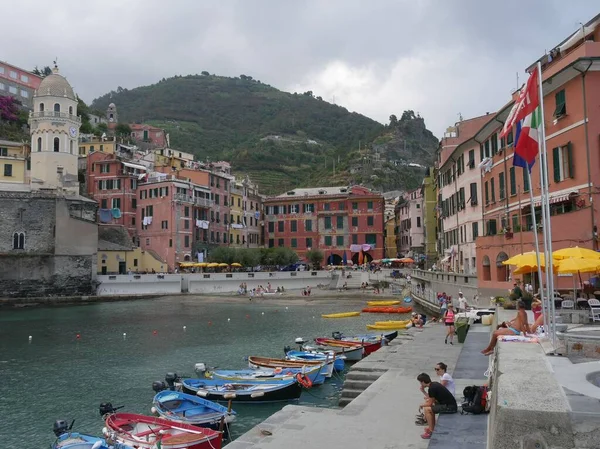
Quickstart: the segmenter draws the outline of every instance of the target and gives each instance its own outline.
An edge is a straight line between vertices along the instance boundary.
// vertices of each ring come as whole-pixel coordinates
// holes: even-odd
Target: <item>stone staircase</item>
[[[387,369],[369,368],[362,368],[358,366],[353,366],[347,374],[343,385],[343,389],[338,404],[340,407],[344,407],[357,397],[382,375],[387,371]]]
[[[350,271],[345,274],[351,274],[352,278],[347,278],[339,276],[336,288],[339,289],[343,288],[344,283],[348,283],[346,287],[348,290],[355,289],[360,289],[363,282],[369,282],[369,273],[360,271],[353,272],[355,271]]]

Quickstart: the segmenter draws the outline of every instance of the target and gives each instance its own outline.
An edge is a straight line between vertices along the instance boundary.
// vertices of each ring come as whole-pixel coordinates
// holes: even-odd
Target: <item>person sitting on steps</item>
[[[421,425],[427,425],[425,432],[420,436],[424,439],[430,439],[435,427],[436,421],[435,414],[452,414],[458,411],[456,400],[450,391],[439,382],[432,382],[430,376],[425,373],[420,373],[417,377],[421,390],[428,389],[425,401],[419,408],[420,412],[422,409],[423,418],[417,420],[416,424]]]
[[[517,315],[514,319],[507,323],[507,327],[502,327],[493,332],[489,345],[480,352],[487,356],[492,354],[497,343],[498,338],[503,335],[514,336],[529,332],[529,327],[525,304],[521,299],[517,304]]]

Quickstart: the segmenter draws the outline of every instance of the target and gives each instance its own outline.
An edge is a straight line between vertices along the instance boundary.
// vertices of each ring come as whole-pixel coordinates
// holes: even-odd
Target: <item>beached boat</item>
[[[106,438],[140,449],[220,449],[222,445],[222,433],[211,429],[198,427],[188,424],[178,423],[162,418],[129,413],[115,413],[106,415],[105,423],[107,431]]]
[[[341,356],[345,357],[345,362],[350,363],[356,362],[362,360],[364,353],[364,349],[359,345],[352,347],[345,347],[335,346],[335,347],[324,345],[319,345],[318,347],[304,346],[304,349],[310,351],[315,350],[321,352],[326,352],[333,351],[336,355],[336,357]]]
[[[380,342],[383,336],[389,342],[395,339],[398,335],[397,330],[392,332],[371,333],[352,335],[354,336],[348,336],[338,333],[334,333],[334,338],[340,340],[358,343],[369,343]]]
[[[404,321],[381,321],[371,325],[367,325],[367,329],[372,330],[380,330],[401,329],[405,329],[411,325],[411,321],[409,319]]]
[[[290,380],[274,380],[270,383],[257,381],[232,382],[222,379],[181,379],[181,387],[183,392],[189,394],[194,394],[212,401],[217,401],[221,402],[231,400],[235,402],[273,402],[294,400],[299,398],[302,391],[302,386],[298,383],[296,379]]]
[[[156,411],[162,418],[176,422],[217,429],[223,418],[226,423],[231,423],[235,418],[235,411],[229,411],[226,407],[195,395],[190,395],[177,391],[166,390],[156,394],[153,400],[153,412]]]
[[[375,351],[381,347],[381,341],[371,342],[363,342],[365,343],[358,342],[341,340],[337,340],[332,338],[316,338],[315,341],[317,344],[327,346],[338,347],[351,348],[362,347],[364,351],[364,356],[368,355]]]
[[[114,444],[109,443],[103,438],[80,433],[78,432],[73,432],[65,420],[58,420],[54,423],[53,430],[57,438],[55,442],[51,445],[51,449],[117,449]],[[118,449],[133,449],[133,447],[119,444]]]
[[[322,318],[344,318],[360,316],[360,312],[345,312],[341,313],[323,314],[322,313]]]
[[[367,301],[367,305],[370,306],[392,306],[400,304],[402,302],[399,300],[390,300],[386,301],[385,300],[381,301]]]
[[[339,372],[344,370],[345,364],[346,355],[336,355],[334,351],[323,352],[313,351],[299,351],[291,350],[286,352],[286,358],[293,360],[301,360],[322,361],[324,362],[330,358],[335,357],[333,365],[333,370]]]
[[[249,356],[248,361],[249,367],[253,369],[260,368],[270,368],[274,369],[279,368],[283,369],[290,368],[301,368],[320,366],[324,367],[323,372],[327,378],[332,376],[334,358],[332,357],[326,361],[294,360],[272,358],[253,356]]]
[[[412,312],[412,307],[368,307],[362,309],[362,312],[369,313],[395,313],[406,314]]]
[[[327,369],[322,365],[298,368],[255,369],[237,370],[214,370],[210,372],[210,376],[221,379],[238,382],[243,382],[249,380],[261,381],[267,383],[273,380],[292,380],[299,374],[307,376],[311,381],[313,385],[319,385],[323,384],[326,378],[326,373]]]

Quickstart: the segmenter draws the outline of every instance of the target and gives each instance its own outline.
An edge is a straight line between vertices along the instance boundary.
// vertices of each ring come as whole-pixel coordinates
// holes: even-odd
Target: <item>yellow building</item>
[[[155,166],[162,167],[168,166],[169,167],[174,167],[181,168],[190,167],[194,159],[194,155],[190,153],[185,152],[168,148],[160,148],[154,150],[154,162]]]
[[[98,274],[115,274],[165,272],[169,269],[166,262],[161,260],[157,254],[150,250],[143,251],[140,247],[136,247],[131,243],[131,239],[127,231],[123,226],[115,225],[100,225],[98,229],[98,241],[97,266]]]
[[[97,151],[101,151],[105,153],[114,154],[116,150],[116,145],[117,143],[114,136],[111,136],[103,138],[98,137],[88,138],[79,142],[79,157],[87,157],[91,153]]]
[[[396,258],[398,252],[396,244],[396,236],[395,232],[396,228],[396,221],[394,216],[387,218],[385,225],[385,249],[384,253],[386,258]]]
[[[436,210],[437,202],[437,186],[435,180],[434,168],[429,168],[426,176],[423,181],[421,189],[423,218],[424,246],[424,251],[426,259],[425,267],[430,268],[435,262],[437,258],[437,214]]]
[[[4,140],[0,140],[0,182],[15,183],[24,183],[28,182],[29,174],[28,160],[29,156],[29,145],[24,144],[17,142],[8,141]]]
[[[229,242],[231,246],[246,246],[246,238],[247,228],[244,219],[245,201],[243,184],[241,182],[231,181],[230,184],[230,206],[229,229],[230,237]]]

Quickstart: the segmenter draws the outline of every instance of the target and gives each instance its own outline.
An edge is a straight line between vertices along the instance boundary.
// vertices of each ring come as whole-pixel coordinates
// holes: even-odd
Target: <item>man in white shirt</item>
[[[460,313],[465,313],[468,305],[467,301],[462,292],[459,292],[458,295],[458,312]]]

